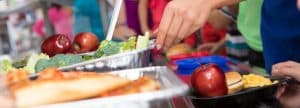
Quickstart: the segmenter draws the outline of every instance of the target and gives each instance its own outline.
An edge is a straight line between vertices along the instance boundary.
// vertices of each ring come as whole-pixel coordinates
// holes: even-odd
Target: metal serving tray
[[[143,76],[151,76],[157,80],[160,84],[162,88],[158,91],[153,92],[141,93],[129,95],[118,96],[105,98],[91,99],[65,103],[55,104],[45,106],[41,106],[38,108],[101,108],[150,108],[156,105],[156,106],[161,102],[165,102],[174,97],[181,96],[185,95],[188,91],[189,89],[188,85],[187,85],[177,78],[177,76],[170,70],[166,67],[146,67],[148,68],[143,68],[126,70],[111,72],[109,73],[112,74],[116,74],[121,76],[126,77],[132,80],[135,80]],[[101,83],[106,83],[104,82],[98,82]]]
[[[90,60],[83,62],[67,66],[62,67],[58,68],[63,71],[82,70],[86,70],[105,71],[112,71],[126,69],[138,68],[142,67],[146,67],[150,65],[150,50],[154,48],[154,45],[152,45],[147,48],[141,49],[123,53],[118,54],[110,56],[98,58],[96,59]],[[88,54],[93,54],[91,53],[85,53]]]

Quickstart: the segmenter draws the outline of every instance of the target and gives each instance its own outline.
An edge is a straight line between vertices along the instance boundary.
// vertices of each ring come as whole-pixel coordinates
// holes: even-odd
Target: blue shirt
[[[300,12],[297,8],[296,4],[297,0],[264,0],[262,11],[261,29],[262,37],[264,52],[264,56],[266,64],[266,68],[268,72],[271,72],[271,68],[273,64],[284,61],[291,60],[300,62]]]
[[[101,12],[100,8],[101,9],[97,0],[75,0],[73,5],[74,9],[74,34],[77,34],[81,32],[91,32],[95,34],[98,38],[99,40],[103,40],[105,39],[104,28],[102,24],[102,18],[100,12]]]

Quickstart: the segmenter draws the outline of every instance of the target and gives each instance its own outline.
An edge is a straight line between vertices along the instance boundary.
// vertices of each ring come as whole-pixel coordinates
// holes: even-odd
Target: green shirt
[[[260,29],[261,13],[261,9],[263,1],[264,0],[248,0],[241,2],[239,6],[239,12],[238,19],[237,23],[239,31],[241,32],[250,48],[257,51],[261,51],[263,50],[262,45]]]

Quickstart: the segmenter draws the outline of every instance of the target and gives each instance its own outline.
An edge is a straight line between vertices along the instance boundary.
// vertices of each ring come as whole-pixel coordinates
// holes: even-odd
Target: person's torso
[[[138,12],[138,1],[136,0],[125,0],[126,13],[127,21],[128,28],[129,26],[130,28],[135,30],[135,33],[136,31],[139,35],[140,31],[141,33],[140,26]]]
[[[296,4],[297,0],[264,0],[263,6],[262,9],[261,30],[264,49],[264,55],[265,57],[267,70],[270,72],[271,68],[272,65],[276,63],[285,61],[289,60],[300,61],[300,11],[297,9]]]
[[[153,26],[153,30],[157,28],[159,24],[163,14],[165,8],[169,1],[172,1],[170,0],[149,0],[149,6],[152,14]]]

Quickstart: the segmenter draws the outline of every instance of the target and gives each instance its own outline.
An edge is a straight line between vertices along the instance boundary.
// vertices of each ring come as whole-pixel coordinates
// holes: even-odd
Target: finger
[[[273,68],[276,69],[277,68],[290,67],[300,65],[298,63],[291,61],[286,61],[288,62],[283,62],[273,65],[272,69]]]
[[[172,22],[169,30],[167,34],[168,39],[166,39],[165,48],[166,48],[168,49],[171,45],[175,43],[174,40],[177,40],[178,37],[177,36],[179,30],[183,20],[182,16],[179,14],[177,16],[176,14]]]
[[[300,73],[298,72],[299,68],[293,68],[286,67],[278,69],[279,72],[281,76],[288,76],[293,78],[297,80],[298,81],[300,81]]]
[[[281,86],[279,87],[278,88],[278,89],[275,95],[278,100],[280,97],[281,97],[285,90],[286,86]]]
[[[157,48],[160,49],[164,47],[164,45],[166,37],[167,32],[173,19],[174,13],[174,11],[167,6],[165,10],[160,24],[158,30],[156,44],[157,44]]]
[[[133,30],[131,28],[129,31],[129,35],[133,36],[138,34]]]
[[[178,37],[176,41],[177,42],[179,42],[187,36],[188,36],[188,31],[189,33],[191,26],[192,28],[192,23],[194,23],[188,20],[191,18],[185,18],[182,23],[181,27],[178,33]]]
[[[158,33],[158,29],[156,29],[153,31],[153,35],[157,35]]]
[[[198,49],[200,50],[207,49],[211,48],[213,46],[209,43],[207,44],[200,45]]]
[[[220,48],[217,46],[213,46],[210,51],[210,54],[217,54],[219,52]]]
[[[297,0],[297,5],[299,11],[300,9],[300,0]]]
[[[202,26],[203,28],[203,26],[207,20],[208,15],[207,17],[208,14],[209,16],[208,12],[207,14],[204,13],[200,15],[198,19],[194,22],[193,21],[192,29],[191,27],[190,31],[186,34],[189,35],[200,29]]]

